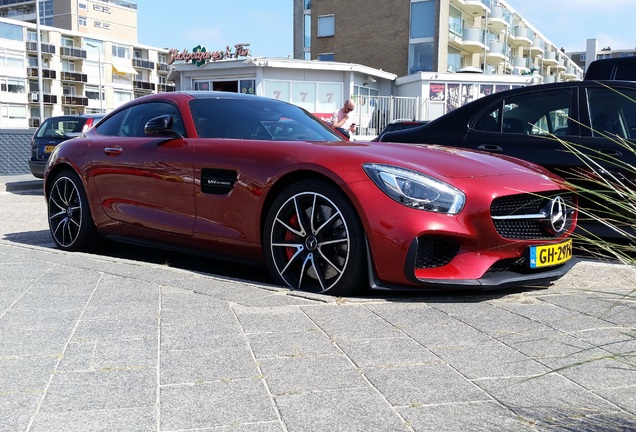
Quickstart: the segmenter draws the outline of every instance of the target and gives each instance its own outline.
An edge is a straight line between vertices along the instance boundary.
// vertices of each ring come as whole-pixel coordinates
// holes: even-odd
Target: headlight
[[[391,198],[399,203],[412,208],[441,213],[456,214],[461,211],[465,203],[465,194],[453,186],[434,178],[418,172],[394,166],[369,163],[363,165],[364,170],[378,187]]]

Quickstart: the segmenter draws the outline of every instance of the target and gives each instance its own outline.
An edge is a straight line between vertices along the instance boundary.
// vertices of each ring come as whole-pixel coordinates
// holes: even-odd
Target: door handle
[[[109,156],[117,156],[123,153],[123,148],[119,146],[115,146],[117,147],[107,147],[104,149],[104,153]]]
[[[496,153],[502,153],[503,149],[499,146],[491,144],[483,144],[476,147],[478,148],[476,149],[481,150]]]
[[[614,149],[601,148],[600,150],[599,148],[599,152],[605,155],[606,155],[618,158],[622,158],[622,152],[618,150]]]

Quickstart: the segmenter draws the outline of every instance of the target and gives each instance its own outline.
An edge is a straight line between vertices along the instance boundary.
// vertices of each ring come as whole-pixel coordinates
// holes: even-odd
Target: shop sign
[[[249,43],[234,44],[234,52],[229,45],[228,45],[224,51],[209,51],[200,45],[192,49],[191,52],[186,49],[180,52],[176,49],[169,49],[167,63],[172,64],[176,61],[190,62],[198,67],[204,66],[208,62],[245,57],[250,56]]]

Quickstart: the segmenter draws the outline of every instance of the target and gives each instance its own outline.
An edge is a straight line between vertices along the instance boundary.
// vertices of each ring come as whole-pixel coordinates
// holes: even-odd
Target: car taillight
[[[93,123],[94,120],[92,118],[88,118],[82,129],[82,133],[84,133],[90,129],[92,127]]]

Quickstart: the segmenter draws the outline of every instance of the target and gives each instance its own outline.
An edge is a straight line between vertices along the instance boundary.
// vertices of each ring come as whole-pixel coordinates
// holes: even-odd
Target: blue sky
[[[233,46],[238,43],[250,43],[252,55],[257,56],[284,57],[293,56],[293,17],[292,0],[208,0],[204,1],[184,0],[138,0],[138,38],[140,43],[152,46],[190,50],[200,44],[210,50],[224,50],[227,45]],[[608,46],[614,49],[636,49],[636,27],[633,23],[635,0],[508,0],[508,4],[526,18],[537,30],[558,47],[564,47],[566,51],[584,51],[587,38],[596,38],[600,48]]]

